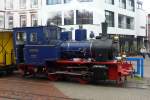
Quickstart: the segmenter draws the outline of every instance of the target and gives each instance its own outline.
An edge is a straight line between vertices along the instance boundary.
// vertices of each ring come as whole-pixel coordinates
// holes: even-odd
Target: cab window
[[[37,42],[37,33],[31,33],[30,36],[30,42]]]
[[[26,40],[26,33],[24,32],[17,32],[16,36],[16,40],[17,44],[24,44]]]

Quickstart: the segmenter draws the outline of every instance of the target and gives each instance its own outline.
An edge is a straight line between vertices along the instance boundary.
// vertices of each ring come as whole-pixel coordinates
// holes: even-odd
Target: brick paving
[[[16,73],[15,75],[7,77],[1,77],[0,80],[0,100],[150,100],[150,58],[146,58],[145,60],[144,73],[145,78],[140,80],[130,80],[127,85],[128,86],[121,88],[112,86],[96,85],[87,84],[89,85],[83,85],[78,83],[64,82],[51,82],[47,80],[37,79],[26,79],[22,78]],[[72,98],[77,98],[75,99],[70,99]]]
[[[12,100],[68,100],[70,99],[66,96],[53,85],[54,84],[48,81],[42,80],[25,80],[21,78],[20,79],[18,78],[13,77],[9,77],[7,78],[1,78],[0,81],[0,100],[6,100],[4,99],[9,100],[9,99]]]

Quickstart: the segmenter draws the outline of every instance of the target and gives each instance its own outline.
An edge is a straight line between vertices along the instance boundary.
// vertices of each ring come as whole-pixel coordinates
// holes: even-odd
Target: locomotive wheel
[[[25,71],[21,69],[19,69],[19,72],[23,78],[25,75]]]
[[[51,81],[56,81],[60,78],[58,76],[54,74],[52,75],[53,74],[48,74],[48,79]]]
[[[29,75],[29,72],[25,71],[26,70],[19,69],[19,73],[20,73],[22,77],[25,77]]]

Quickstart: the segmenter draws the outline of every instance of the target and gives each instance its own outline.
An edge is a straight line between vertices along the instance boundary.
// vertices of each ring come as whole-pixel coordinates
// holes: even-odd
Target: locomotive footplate
[[[108,80],[110,80],[119,82],[123,81],[120,79],[126,79],[126,77],[131,75],[134,73],[132,73],[133,71],[132,64],[130,64],[125,61],[119,62],[115,61],[95,62],[91,62],[84,60],[77,61],[65,60],[60,60],[56,62],[58,63],[56,64],[66,66],[71,66],[72,64],[72,70],[75,66],[79,65],[80,66],[85,66],[90,69],[91,72],[89,76],[90,76],[91,81]],[[82,73],[81,75],[77,75],[75,76],[80,76],[81,80],[83,75]],[[74,71],[71,72],[74,73]],[[88,71],[87,72],[89,75]],[[69,73],[68,74],[69,76]]]

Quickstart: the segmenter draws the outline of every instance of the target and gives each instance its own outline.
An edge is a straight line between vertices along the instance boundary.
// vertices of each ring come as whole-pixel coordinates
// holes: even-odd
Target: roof
[[[50,25],[46,26],[36,26],[32,27],[34,26],[21,27],[16,27],[12,29],[17,29],[30,28],[37,28],[50,27],[56,27],[62,29],[61,27],[54,25]]]
[[[0,29],[0,32],[13,32],[13,30],[11,29]]]

